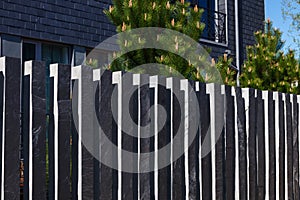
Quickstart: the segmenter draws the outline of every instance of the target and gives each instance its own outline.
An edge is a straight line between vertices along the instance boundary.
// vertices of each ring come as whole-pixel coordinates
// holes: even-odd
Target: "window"
[[[201,21],[205,24],[205,28],[202,34],[202,38],[208,40],[220,43],[222,43],[226,44],[227,41],[226,36],[226,23],[225,4],[226,0],[190,0],[192,6],[197,5],[205,10],[203,12]]]
[[[17,58],[21,58],[21,38],[19,37],[8,35],[1,35],[1,48],[2,55],[0,56],[5,56]]]

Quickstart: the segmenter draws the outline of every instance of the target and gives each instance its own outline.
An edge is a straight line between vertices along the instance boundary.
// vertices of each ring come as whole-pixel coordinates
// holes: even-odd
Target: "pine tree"
[[[205,25],[200,22],[203,9],[199,9],[196,4],[193,8],[189,2],[185,2],[184,0],[172,2],[165,0],[155,0],[151,1],[139,0],[113,0],[113,6],[110,6],[109,9],[104,11],[105,13],[117,28],[117,32],[124,32],[132,29],[146,27],[158,27],[171,29],[187,35],[197,41],[199,40]],[[174,70],[187,78],[197,80],[202,80],[202,79],[199,73],[199,66],[194,66],[188,61],[173,53],[164,51],[157,49],[140,49],[120,56],[109,66],[111,70],[129,70],[143,64],[152,63],[159,63],[168,66],[170,71]],[[184,41],[176,40],[176,38],[170,41],[170,38],[160,38],[166,45],[170,45],[175,42],[174,49],[177,50],[178,45],[182,45]],[[129,47],[132,43],[120,40],[121,53],[122,55],[122,48]],[[143,43],[143,38],[131,38],[134,40],[139,40]],[[184,49],[180,49],[184,51],[191,47],[187,46]],[[198,58],[202,60],[206,58]]]
[[[247,58],[243,66],[242,73],[240,77],[240,83],[242,87],[249,87],[264,90],[268,90],[300,94],[300,87],[298,87],[299,75],[299,62],[295,59],[293,50],[291,50],[285,54],[282,50],[284,43],[281,38],[282,34],[278,29],[273,28],[272,23],[269,19],[265,24],[265,28],[264,32],[260,31],[256,32],[255,35],[256,44],[252,46],[247,46]]]
[[[219,57],[218,60],[217,64],[216,62],[216,67],[219,71],[222,78],[223,82],[225,85],[236,86],[236,79],[237,71],[232,68],[233,57],[228,57],[227,54],[223,54],[225,55]]]

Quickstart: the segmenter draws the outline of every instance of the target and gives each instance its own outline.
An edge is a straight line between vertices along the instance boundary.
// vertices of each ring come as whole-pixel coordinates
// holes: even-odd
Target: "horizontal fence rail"
[[[2,56],[0,60],[0,107],[1,111],[0,162],[0,191],[2,200],[17,199],[110,199],[187,199],[299,199],[299,125],[299,112],[300,96],[275,92],[202,83],[181,79],[108,71],[82,66],[72,67],[68,65],[56,64],[50,65],[50,73],[46,73],[45,63],[37,61],[27,61],[22,69],[20,60]]]

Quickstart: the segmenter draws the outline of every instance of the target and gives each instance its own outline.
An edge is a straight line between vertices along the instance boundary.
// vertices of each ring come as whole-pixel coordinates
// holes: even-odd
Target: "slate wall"
[[[88,47],[93,47],[106,38],[113,35],[115,29],[113,25],[109,23],[103,12],[103,9],[108,7],[111,1],[107,0],[98,1],[92,0],[45,0],[41,1],[31,0],[2,0],[0,3],[0,33],[10,34],[25,37],[56,42],[76,45]]]

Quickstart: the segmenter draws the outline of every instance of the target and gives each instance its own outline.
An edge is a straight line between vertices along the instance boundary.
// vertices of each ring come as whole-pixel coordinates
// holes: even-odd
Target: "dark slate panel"
[[[2,149],[3,139],[2,141],[3,136],[3,112],[4,96],[3,91],[4,93],[4,77],[3,73],[0,73],[0,113],[2,113],[0,116],[0,129],[1,127],[0,136],[0,155],[2,155]],[[28,180],[28,176],[26,179],[26,175],[28,175],[28,169],[27,172],[27,174],[24,168],[24,187],[22,188],[24,192],[24,189],[27,185],[27,189],[28,187],[28,183],[26,183],[26,180]],[[2,183],[2,159],[0,159],[0,180]],[[1,192],[0,190],[0,194],[1,196]],[[24,193],[23,191],[23,194],[25,197]],[[22,151],[24,152],[24,150]],[[22,154],[24,155],[24,153]],[[28,189],[26,190],[28,191]],[[23,161],[24,163],[24,160]]]
[[[284,199],[285,198],[284,194],[285,194],[285,176],[284,172],[285,166],[285,125],[284,102],[282,100],[282,93],[279,93],[279,127],[280,131],[279,140],[279,179],[280,199]]]
[[[224,171],[225,163],[225,140],[224,136],[225,132],[224,125],[225,121],[224,120],[224,95],[221,94],[221,86],[216,84],[215,85],[215,89],[214,93],[215,97],[215,118],[216,130],[215,134],[216,142],[215,146],[216,172],[216,198],[219,200],[225,199],[225,192],[224,188],[225,186],[224,181],[225,183],[224,175],[225,175]]]
[[[294,199],[298,199],[300,198],[299,189],[299,148],[299,133],[298,135],[299,127],[298,129],[299,121],[299,105],[297,101],[297,95],[293,95],[293,189]]]
[[[108,71],[104,71],[101,77],[100,84],[99,99],[100,97],[100,111],[98,114],[98,119],[101,129],[108,139],[113,142],[112,138],[113,132],[112,133],[113,123],[113,119],[111,105],[111,98],[114,87],[112,84],[112,72]],[[116,199],[117,189],[114,188],[118,185],[114,181],[113,173],[116,171],[107,166],[100,162],[100,195],[99,199]],[[100,139],[100,158],[105,157],[112,156],[112,149],[104,149],[101,138]]]
[[[200,197],[200,193],[199,172],[199,133],[198,129],[200,121],[199,106],[198,99],[196,95],[195,86],[195,82],[190,80],[188,89],[189,97],[189,130],[189,144],[191,144],[189,147],[188,155],[189,167],[189,199],[199,199]],[[194,136],[196,137],[192,138],[192,135]]]
[[[225,181],[225,191],[226,199],[234,199],[235,187],[235,134],[235,114],[234,97],[231,95],[232,87],[228,86],[225,86],[226,100],[226,151],[225,176],[226,180]]]
[[[256,116],[257,114],[256,121],[257,143],[257,167],[258,165],[257,172],[258,174],[257,179],[257,183],[258,189],[257,194],[258,194],[257,198],[262,200],[265,196],[265,145],[264,126],[264,114],[263,116],[264,110],[264,103],[262,99],[262,91],[258,90],[257,91],[257,111]]]
[[[154,132],[155,134],[154,128],[155,116],[154,109],[151,109],[150,112],[150,117],[151,121],[150,128],[150,136],[151,134],[150,141],[150,152],[154,152],[155,148],[155,143]],[[154,177],[154,173],[152,170],[150,173],[150,199],[155,199],[155,190]],[[154,88],[149,88],[150,100],[150,107],[153,106],[154,106],[154,102],[155,90]],[[154,169],[154,165],[155,161],[154,156],[151,156],[149,162],[151,165],[150,169]]]
[[[22,139],[23,145],[22,149],[24,168],[24,179],[23,196],[24,200],[28,200],[29,198],[29,148],[29,120],[30,118],[29,113],[30,115],[29,108],[30,96],[29,92],[30,82],[30,77],[28,76],[24,76],[23,79],[23,83],[22,87],[23,91],[22,105],[23,103],[22,110],[22,114],[23,112],[22,119]],[[3,81],[3,77],[1,77],[2,79]],[[1,164],[0,167],[2,166]]]
[[[138,108],[137,95],[137,86],[133,86],[133,74],[127,73],[122,76],[122,115],[122,128],[123,132],[122,133],[122,148],[120,149],[130,152],[137,152],[137,125],[137,113]],[[135,173],[122,172],[122,199],[133,199],[137,194],[137,178]],[[137,171],[137,161],[133,156],[130,158],[124,158],[122,155],[122,167],[127,165],[127,167],[131,166],[133,169]],[[132,121],[136,124],[129,123]],[[127,119],[128,116],[132,119]]]
[[[292,123],[292,106],[290,96],[290,94],[285,94],[286,98],[286,117],[287,139],[286,137],[287,145],[287,173],[288,177],[286,177],[288,181],[288,198],[291,199],[293,198],[293,142]]]
[[[15,199],[19,198],[20,192],[19,184],[20,180],[19,166],[20,166],[19,156],[20,134],[20,104],[21,106],[20,97],[20,88],[21,76],[20,59],[15,59],[7,57],[5,59],[5,76],[4,80],[5,82],[5,111],[4,115],[5,119],[5,123],[3,127],[2,132],[5,136],[5,140],[1,142],[4,143],[4,199]]]
[[[58,138],[58,180],[58,199],[71,199],[70,186],[70,141],[71,119],[71,104],[70,95],[71,73],[71,66],[67,65],[59,65],[58,68],[58,110],[59,117],[58,122],[58,131],[59,129]]]
[[[242,93],[241,88],[236,88],[236,92],[237,110],[237,118],[238,134],[239,154],[239,193],[240,199],[247,199],[247,148],[246,139],[247,141],[246,132],[246,126],[245,105],[245,101],[242,97]]]
[[[150,125],[151,121],[150,110],[150,99],[149,80],[149,76],[147,75],[141,75],[140,82],[141,80],[140,97],[140,113],[141,119],[140,118],[141,127],[145,128],[141,130],[141,136],[146,136],[150,134],[150,127],[146,130],[145,127]],[[138,176],[140,176],[140,199],[146,200],[147,199],[151,199],[151,188],[151,184],[153,177],[150,173],[142,173]],[[146,138],[140,138],[140,152],[143,153],[151,152],[150,143],[150,138],[148,137]],[[151,163],[149,158],[140,161],[140,166],[141,170],[149,168],[149,166],[154,163]]]
[[[173,134],[173,138],[178,134],[183,134],[181,135],[177,135],[182,139],[179,141],[174,141],[173,146],[173,148],[182,148],[183,151],[184,144],[184,140],[183,135],[184,127],[182,123],[180,123],[184,121],[184,92],[180,90],[180,79],[174,78],[173,81]],[[185,186],[184,165],[184,155],[180,156],[176,161],[174,156],[173,159],[173,184],[172,195],[173,199],[184,199],[185,197]]]
[[[82,154],[82,199],[86,199],[88,200],[93,198],[93,194],[94,188],[93,189],[94,171],[94,158],[90,151],[91,149],[90,145],[94,145],[89,142],[85,139],[92,136],[90,135],[93,134],[93,121],[91,115],[94,111],[91,104],[94,99],[92,68],[86,66],[82,66],[82,91],[83,91],[81,99],[82,99],[82,111],[81,115],[82,119],[82,144],[81,142]],[[89,147],[85,146],[89,144]]]
[[[276,156],[275,145],[275,104],[273,98],[273,92],[269,91],[268,94],[268,117],[269,123],[268,121],[269,131],[269,198],[271,199],[275,199],[276,197],[276,159],[275,154]]]
[[[189,163],[189,167],[190,165],[191,167],[193,162],[192,175],[193,180],[192,184],[190,181],[190,191],[194,192],[195,199],[200,199],[200,186],[201,182],[200,177],[200,167],[201,167],[199,162],[201,158],[201,156],[199,160],[200,152],[200,109],[198,113],[195,113],[195,112],[192,107],[191,106],[189,107],[190,111],[190,112],[194,112],[193,114],[197,114],[199,116],[194,118],[192,117],[189,119],[198,124],[196,135],[193,142],[191,146],[194,149],[189,150],[189,159],[192,163]],[[200,105],[200,96],[199,91],[194,91],[195,93],[195,99],[190,102],[191,105],[197,104],[198,108]],[[191,171],[189,174],[190,174],[191,177]],[[194,121],[197,120],[199,121]]]
[[[117,200],[118,198],[118,181],[120,181],[119,177],[118,176],[118,170],[116,169],[112,169],[112,198],[113,200]],[[113,116],[112,115],[111,134],[111,139],[112,143],[116,146],[118,146],[118,125],[116,119],[118,118],[118,114],[115,114],[115,120]],[[112,149],[111,152],[112,158],[112,162],[113,166],[118,166],[118,154],[117,150]],[[111,109],[117,109],[118,107],[118,100],[117,98],[112,98],[112,95],[109,99],[109,100],[111,103]],[[116,97],[119,95],[117,88],[118,86],[114,84],[112,90],[116,90]],[[113,83],[111,79],[109,83]],[[103,183],[102,179],[101,181],[101,185]],[[104,153],[108,153],[110,152],[106,152]]]
[[[79,117],[78,116],[77,114],[73,109],[72,117],[71,130],[71,142],[72,168],[72,172],[71,177],[72,181],[71,186],[72,184],[71,190],[72,188],[72,199],[78,199],[78,158],[78,133],[75,124],[75,120],[73,119],[76,119],[73,115],[77,115],[77,119]],[[78,105],[78,99],[74,98],[72,100],[72,104]],[[72,84],[72,90],[73,90],[75,85],[75,81],[73,79]]]
[[[158,156],[158,166],[163,165],[161,164],[168,159],[170,164],[170,155],[171,157],[170,151],[171,151],[170,147],[171,137],[170,139],[171,134],[170,129],[171,124],[170,123],[170,91],[166,89],[166,77],[159,77],[158,96],[158,105],[163,106],[158,108],[158,130],[160,130],[158,134],[158,148],[159,150],[169,145],[167,151],[165,154],[159,151]],[[171,170],[170,165],[165,167],[158,170],[158,199],[171,199],[171,193],[170,176]]]
[[[54,199],[55,195],[55,190],[54,192],[55,184],[55,172],[54,165],[55,167],[54,148],[54,132],[55,126],[54,117],[54,113],[53,109],[54,105],[54,78],[49,78],[49,106],[49,114],[48,112],[49,122],[46,124],[47,128],[47,133],[48,139],[47,137],[48,147],[48,169],[49,173],[48,190],[48,195],[50,199]]]
[[[96,117],[93,118],[94,142],[94,177],[93,182],[94,194],[93,192],[94,198],[92,199],[96,200],[100,200],[100,181],[101,183],[100,174],[100,163],[101,165],[100,158],[100,134],[101,128],[99,123],[100,103],[100,80],[95,80],[93,84],[94,86],[93,88],[95,92],[95,107]]]
[[[249,154],[249,189],[250,199],[257,199],[257,150],[257,143],[256,126],[256,122],[257,114],[256,116],[257,110],[257,101],[255,97],[255,89],[249,89],[249,139],[248,137],[249,144],[248,142],[249,150],[248,148]]]
[[[45,89],[46,85],[45,80],[46,75],[45,72],[45,65],[43,62],[39,62],[35,61],[37,62],[33,62],[32,69],[32,98],[33,112],[32,131],[33,159],[33,199],[46,199],[47,188],[46,187],[46,173],[45,175],[46,167],[46,104]]]
[[[201,136],[201,144],[203,144],[204,140],[207,136],[207,134],[210,134],[210,99],[209,95],[206,94],[206,85],[201,83],[200,84],[200,115],[201,125],[200,130]],[[212,156],[211,152],[205,156],[201,155],[202,161],[201,160],[202,174],[202,186],[202,199],[205,200],[210,200],[212,197]]]

